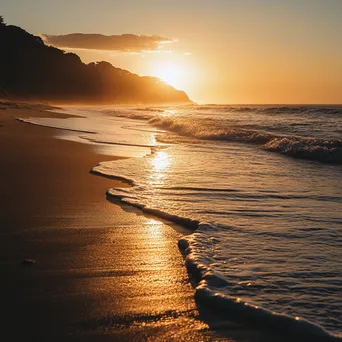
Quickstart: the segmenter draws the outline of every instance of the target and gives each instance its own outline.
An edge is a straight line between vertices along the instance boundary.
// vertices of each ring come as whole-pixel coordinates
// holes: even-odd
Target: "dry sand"
[[[40,116],[56,117],[62,114],[45,112],[46,107],[0,103],[1,214],[0,251],[2,327],[0,333],[0,341],[182,341],[222,340],[233,341],[228,336],[240,341],[265,341],[265,336],[248,332],[246,337],[245,329],[231,324],[229,331],[209,329],[204,316],[198,313],[194,300],[194,291],[189,282],[183,258],[177,247],[177,240],[184,234],[191,233],[178,226],[144,216],[135,209],[123,208],[106,200],[105,191],[120,182],[89,174],[89,170],[100,161],[113,160],[113,156],[97,155],[90,145],[56,139],[51,137],[61,132],[19,122],[14,118]],[[210,315],[211,324],[217,328],[221,325]]]

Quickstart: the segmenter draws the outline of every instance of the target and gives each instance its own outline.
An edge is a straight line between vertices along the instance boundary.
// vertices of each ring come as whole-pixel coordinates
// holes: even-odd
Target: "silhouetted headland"
[[[178,90],[154,77],[142,77],[120,68],[116,68],[109,63],[104,61],[86,64],[82,62],[78,55],[61,50],[52,46],[45,45],[42,39],[29,33],[17,26],[7,25],[1,19],[0,24],[0,97],[11,99],[65,103],[109,104],[158,103],[187,103],[191,102],[185,92]]]

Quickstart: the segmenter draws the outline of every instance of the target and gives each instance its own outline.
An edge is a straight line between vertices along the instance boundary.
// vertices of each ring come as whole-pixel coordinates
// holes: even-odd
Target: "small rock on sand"
[[[36,263],[36,261],[32,259],[24,259],[22,262],[23,265],[32,265]]]

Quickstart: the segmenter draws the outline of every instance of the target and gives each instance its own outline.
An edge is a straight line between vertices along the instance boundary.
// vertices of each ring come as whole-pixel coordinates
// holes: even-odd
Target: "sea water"
[[[137,207],[148,213],[188,226],[194,232],[180,241],[179,245],[186,255],[186,265],[196,281],[196,299],[221,312],[261,324],[277,326],[323,337],[342,334],[342,155],[342,106],[203,106],[191,105],[177,107],[103,108],[99,111],[86,109],[72,112],[79,118],[66,119],[28,119],[30,123],[78,131],[74,134],[80,139],[96,144],[131,146],[142,149],[139,153],[128,154],[131,158],[100,163],[94,167],[93,172],[126,180],[132,184],[132,188],[114,188],[108,190],[108,196]]]

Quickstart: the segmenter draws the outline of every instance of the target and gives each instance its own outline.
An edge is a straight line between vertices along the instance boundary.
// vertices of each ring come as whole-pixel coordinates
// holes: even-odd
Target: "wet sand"
[[[256,332],[234,324],[224,325],[208,312],[199,314],[194,301],[194,291],[190,283],[177,242],[182,235],[191,233],[178,226],[144,216],[136,209],[115,205],[106,199],[105,192],[111,187],[118,186],[120,182],[90,174],[89,170],[100,161],[113,160],[113,156],[98,155],[90,145],[52,138],[60,133],[55,130],[26,124],[15,120],[16,117],[46,116],[50,117],[62,115],[43,111],[45,107],[25,106],[18,107],[0,104],[1,210],[0,219],[1,225],[0,238],[1,304],[4,315],[0,338],[7,341],[199,341],[213,340],[237,341],[266,341],[265,337]]]
[[[2,310],[6,315],[1,334],[8,341],[92,340],[144,340],[151,336],[170,338],[180,333],[201,340],[207,326],[196,319],[197,313],[193,298],[193,290],[189,283],[183,260],[176,243],[182,233],[179,227],[171,226],[141,215],[137,212],[123,209],[106,200],[105,191],[119,182],[88,174],[89,170],[101,160],[114,160],[112,156],[97,155],[90,146],[51,138],[55,131],[15,121],[15,117],[42,116],[58,116],[58,114],[46,113],[26,108],[19,109],[1,105],[0,113],[1,173],[1,215],[0,264],[3,281],[1,282]],[[31,258],[35,263],[24,262]]]

